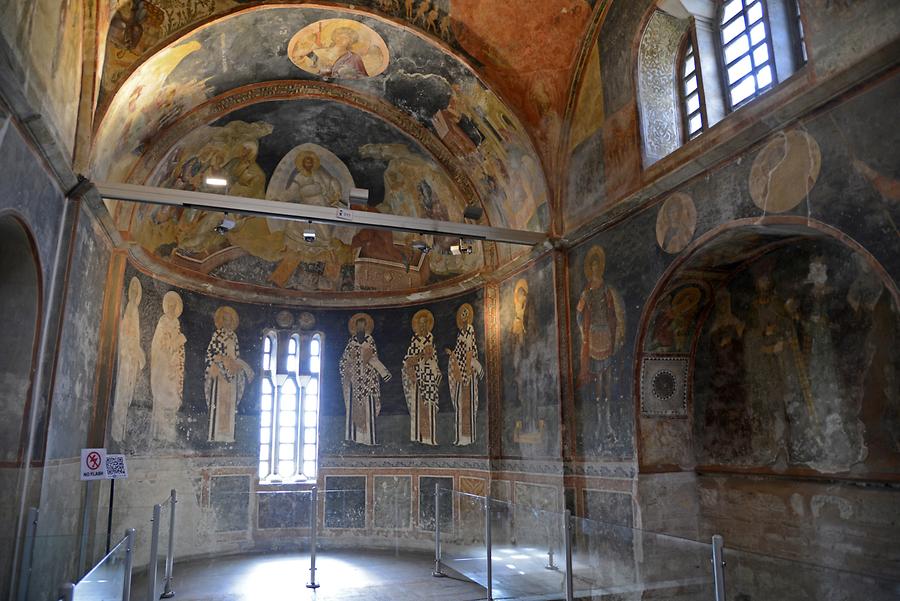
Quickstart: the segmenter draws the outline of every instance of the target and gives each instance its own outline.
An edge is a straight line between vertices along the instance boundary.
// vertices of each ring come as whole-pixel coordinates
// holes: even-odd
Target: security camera
[[[464,255],[468,255],[472,254],[473,250],[473,246],[469,243],[463,239],[460,239],[459,242],[450,246],[450,254],[455,256]]]
[[[226,216],[221,223],[214,228],[215,232],[220,235],[224,235],[235,227],[236,223],[234,220],[227,216]]]
[[[423,254],[427,254],[431,249],[424,241],[416,240],[411,243],[411,247],[415,250],[417,250]]]
[[[303,233],[303,238],[305,242],[310,243],[315,242],[316,238],[316,234],[315,230],[311,226],[311,221],[309,227],[306,228]]]

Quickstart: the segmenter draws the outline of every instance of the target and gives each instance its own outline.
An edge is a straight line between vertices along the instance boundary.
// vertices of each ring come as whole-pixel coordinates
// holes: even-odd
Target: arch
[[[30,404],[31,390],[40,331],[42,300],[42,270],[34,236],[24,219],[11,211],[0,211],[0,309],[0,327],[8,340],[18,342],[0,351],[0,381],[4,382],[1,394],[5,397],[0,406],[2,412],[12,411],[19,415],[19,419],[12,419],[12,414],[4,415],[0,422],[0,464],[20,463],[23,457],[26,431],[24,423]],[[12,440],[10,427],[16,430],[15,448],[6,444]],[[15,405],[16,398],[21,400],[21,413]]]
[[[882,323],[884,332],[870,335],[890,338],[900,336],[900,292],[886,270],[859,243],[827,224],[803,217],[783,216],[761,219],[741,219],[721,225],[698,239],[659,279],[641,315],[633,368],[638,461],[641,472],[704,469],[744,470],[772,470],[777,455],[781,472],[808,475],[838,474],[855,478],[858,471],[891,471],[876,457],[865,458],[872,441],[855,432],[865,428],[858,408],[872,395],[860,396],[867,380],[861,375],[851,384],[831,376],[844,365],[815,352],[817,322],[827,317],[834,332],[852,332],[845,310],[825,314],[826,299],[835,307],[849,306],[860,323]],[[708,461],[709,453],[701,453],[698,403],[706,403],[717,378],[726,384],[731,381],[721,372],[710,373],[710,365],[722,363],[710,351],[712,334],[731,324],[737,332],[722,343],[747,348],[768,348],[762,343],[745,342],[743,337],[760,338],[750,331],[759,320],[758,302],[766,302],[763,291],[782,321],[784,343],[772,353],[784,353],[784,389],[791,388],[783,403],[792,405],[782,420],[802,434],[772,442],[778,447],[765,454],[748,447],[730,459]],[[748,353],[731,360],[738,380],[754,383],[750,368],[760,362]],[[662,400],[653,378],[667,370],[667,384],[675,390],[668,401]],[[675,298],[690,286],[696,289],[694,305],[688,310]],[[883,409],[897,421],[896,444],[900,444],[900,407],[892,408],[885,401]],[[831,439],[833,432],[824,430],[827,419],[830,427],[851,431],[843,442]],[[874,331],[870,326],[860,326],[857,345]],[[854,448],[824,452],[825,441]],[[815,288],[815,272],[827,279],[822,288]],[[662,438],[672,448],[665,452],[652,438]],[[758,382],[782,376],[760,372]],[[886,361],[872,355],[859,374],[866,374],[872,359]],[[740,401],[749,404],[755,397],[748,393]],[[824,349],[829,346],[831,338],[820,339]],[[829,381],[834,395],[821,388]],[[849,355],[860,356],[851,349],[841,349]],[[888,357],[887,370],[897,361]],[[764,283],[767,271],[774,282]]]
[[[14,539],[18,528],[21,491],[19,470],[27,469],[27,445],[35,443],[29,439],[28,417],[31,412],[43,307],[42,270],[34,235],[24,218],[14,211],[0,211],[0,328],[6,342],[0,350],[0,479],[4,484],[0,498],[0,537],[10,541]],[[0,547],[0,590],[6,591],[16,545],[7,544]]]

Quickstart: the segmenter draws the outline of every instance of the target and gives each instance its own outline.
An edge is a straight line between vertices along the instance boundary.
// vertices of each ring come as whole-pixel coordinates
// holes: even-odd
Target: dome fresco
[[[338,176],[335,170],[351,172],[340,193],[303,196],[308,203],[329,205],[347,201],[347,185],[368,190],[367,211],[461,222],[466,205],[484,208],[483,225],[544,232],[550,228],[551,193],[545,173],[545,159],[532,141],[542,139],[537,129],[520,121],[535,103],[508,104],[481,75],[492,52],[485,48],[461,50],[459,38],[439,41],[412,28],[370,14],[319,7],[274,5],[240,9],[176,27],[171,19],[165,28],[145,27],[131,63],[112,61],[105,65],[90,163],[92,179],[208,191],[202,182],[219,170],[230,182],[227,194],[299,202],[299,196],[273,195],[271,179],[279,162],[294,148],[308,143],[317,147],[321,183]],[[466,257],[418,256],[409,234],[362,234],[362,238],[378,238],[377,270],[361,269],[366,247],[352,242],[357,232],[346,227],[330,251],[290,260],[298,266],[292,273],[282,259],[292,250],[283,244],[283,233],[241,220],[233,233],[215,238],[208,228],[218,217],[125,207],[108,203],[121,230],[156,264],[259,286],[316,291],[403,290],[425,287],[509,260],[518,250],[502,245],[476,243],[474,253]],[[267,250],[248,252],[246,240],[256,236]],[[459,14],[478,21],[481,12],[461,5]],[[113,27],[107,46],[124,43]],[[425,240],[430,247],[450,246],[449,240]],[[428,34],[430,9],[421,24]],[[199,227],[208,240],[193,240]],[[546,117],[553,112],[549,105],[539,108]],[[283,272],[271,277],[281,263]]]

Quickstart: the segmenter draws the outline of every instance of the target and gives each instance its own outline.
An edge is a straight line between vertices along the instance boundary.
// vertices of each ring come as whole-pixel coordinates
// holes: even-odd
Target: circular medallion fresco
[[[668,197],[659,210],[656,225],[656,235],[659,246],[667,253],[674,254],[683,250],[692,240],[696,228],[697,218],[697,211],[691,198],[683,193],[674,193]]]
[[[779,213],[793,209],[809,194],[816,182],[820,172],[821,162],[821,154],[819,146],[813,137],[799,130],[778,133],[762,150],[753,161],[750,176],[749,186],[751,196],[756,206],[766,212]]]
[[[361,79],[376,76],[385,71],[389,62],[389,51],[382,37],[371,28],[359,22],[348,19],[324,19],[306,26],[294,35],[288,44],[288,56],[293,63],[304,71],[328,79]]]

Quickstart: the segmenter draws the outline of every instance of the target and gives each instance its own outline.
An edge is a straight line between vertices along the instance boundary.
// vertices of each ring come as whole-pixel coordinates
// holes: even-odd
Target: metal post
[[[554,559],[554,548],[552,536],[552,524],[549,520],[547,523],[547,533],[548,555],[548,563],[545,567],[545,569],[553,571],[558,571],[559,567],[555,564]]]
[[[571,515],[571,511],[567,509],[564,515],[565,558],[566,566],[565,580],[566,596],[566,601],[574,601],[573,557],[571,523],[572,519]]]
[[[433,577],[443,577],[447,576],[441,571],[441,538],[440,521],[441,517],[440,510],[440,485],[436,483],[435,486],[435,509],[434,513],[435,527],[435,559],[434,568],[432,574]]]
[[[88,480],[85,487],[81,525],[81,537],[78,554],[77,569],[79,574],[84,574],[85,568],[87,561],[87,553],[89,534],[92,490],[94,481]]]
[[[125,568],[123,590],[123,601],[130,601],[131,584],[133,561],[135,529],[131,528],[126,530],[125,536],[126,538],[126,543]]]
[[[59,590],[58,596],[60,601],[73,601],[74,599],[75,585],[71,583],[66,583],[61,586]]]
[[[174,554],[175,528],[175,513],[177,501],[176,490],[172,488],[170,498],[170,512],[169,535],[165,569],[164,590],[160,598],[172,598],[175,594],[172,586],[173,580]]]
[[[109,497],[109,502],[107,516],[106,550],[106,554],[109,554],[111,546],[112,527],[113,517],[113,510],[114,492],[115,478],[112,478],[108,481],[110,482]]]
[[[725,593],[724,570],[725,563],[724,559],[723,550],[724,541],[722,535],[714,535],[712,538],[712,554],[713,574],[715,589],[715,601],[726,601]]]
[[[157,571],[159,536],[159,528],[161,516],[161,505],[156,503],[153,507],[152,528],[149,563],[147,571],[148,579],[148,596],[147,601],[157,601]]]
[[[313,486],[310,492],[311,496],[311,505],[310,514],[311,518],[310,529],[310,539],[311,543],[310,558],[310,579],[306,586],[308,588],[315,589],[320,587],[320,584],[316,582],[316,563],[317,541],[317,516],[318,512],[317,491],[317,487]]]
[[[485,496],[485,540],[487,561],[486,568],[486,579],[487,601],[493,601],[492,576],[492,551],[491,528],[491,500],[490,496]]]
[[[33,551],[39,513],[38,509],[34,507],[30,507],[28,513],[25,536],[23,547],[22,562],[20,566],[17,601],[26,601],[27,597],[31,571]]]

